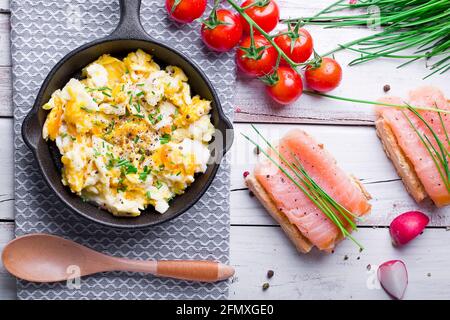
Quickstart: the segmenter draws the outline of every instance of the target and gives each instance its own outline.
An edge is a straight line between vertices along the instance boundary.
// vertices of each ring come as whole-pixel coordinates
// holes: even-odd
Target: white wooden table
[[[282,109],[276,108],[265,98],[257,81],[239,78],[235,103],[240,112],[236,114],[236,139],[233,150],[231,209],[231,262],[237,269],[237,275],[231,286],[230,299],[388,299],[387,295],[373,283],[376,265],[390,259],[402,259],[407,264],[410,280],[405,299],[449,299],[450,293],[450,208],[437,210],[428,204],[419,207],[408,195],[391,164],[384,155],[373,126],[374,115],[371,108],[304,96],[297,104]],[[261,122],[260,128],[274,139],[290,128],[298,125],[321,140],[336,157],[342,167],[360,178],[374,198],[372,214],[362,223],[356,237],[367,248],[360,254],[352,242],[344,241],[332,256],[316,252],[306,255],[299,255],[278,227],[246,189],[242,177],[244,171],[251,170],[255,161],[253,150],[240,136],[239,132],[249,132],[249,122]],[[11,73],[9,31],[9,0],[0,0],[0,134],[3,142],[0,146],[0,250],[13,236],[14,221],[13,164],[13,126],[11,96]],[[420,80],[428,72],[420,62],[399,70],[395,69],[397,61],[377,61],[356,67],[344,68],[344,81],[334,94],[356,98],[376,99],[383,94],[382,88],[386,84],[391,84],[391,93],[404,96],[408,90],[425,83],[438,85],[449,96],[450,81],[448,75],[434,77],[425,81]],[[432,216],[430,225],[421,237],[404,248],[396,249],[391,246],[387,226],[398,213],[419,208]],[[370,31],[364,28],[356,28],[341,30],[310,27],[318,52],[324,52],[336,45],[359,35],[367,35]],[[279,0],[283,18],[311,15],[335,0]],[[16,288],[15,281],[0,265],[0,299],[14,299]],[[335,55],[343,66],[352,56],[347,53],[339,53]],[[269,269],[275,271],[275,276],[269,281],[265,277]],[[260,287],[266,282],[270,282],[270,287],[266,292]],[[277,121],[284,124],[269,124]]]

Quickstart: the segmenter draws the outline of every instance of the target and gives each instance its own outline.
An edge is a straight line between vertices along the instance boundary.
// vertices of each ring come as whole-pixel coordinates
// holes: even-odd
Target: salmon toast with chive
[[[402,110],[395,108],[378,107],[376,125],[377,131],[387,155],[391,159],[407,190],[418,203],[427,198],[431,199],[437,207],[442,207],[450,204],[450,176],[449,163],[450,143],[449,139],[450,125],[450,114],[439,112],[419,110]],[[413,107],[422,107],[437,108],[441,110],[450,110],[450,104],[440,90],[431,86],[425,86],[410,92],[407,104]],[[406,102],[399,97],[385,97],[379,101],[402,105]]]
[[[300,252],[307,253],[314,247],[330,253],[344,236],[342,228],[349,232],[351,220],[369,213],[371,206],[368,201],[370,196],[356,179],[346,174],[343,170],[339,168],[333,156],[319,143],[312,137],[300,129],[294,129],[286,134],[274,148],[266,150],[268,157],[260,155],[261,159],[255,168],[254,173],[246,178],[246,184],[280,225]],[[322,189],[319,197],[312,187],[305,192],[299,187],[309,185],[309,181],[312,181]],[[350,213],[346,218],[335,209],[336,203],[345,208]],[[301,168],[306,173],[302,178],[296,168]],[[335,215],[327,215],[327,208],[331,208]],[[328,206],[322,205],[329,202]]]

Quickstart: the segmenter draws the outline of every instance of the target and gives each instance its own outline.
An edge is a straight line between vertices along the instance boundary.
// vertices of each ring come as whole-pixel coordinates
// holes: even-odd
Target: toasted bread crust
[[[279,210],[270,198],[264,189],[253,175],[249,175],[245,180],[246,184],[251,192],[255,195],[272,217],[274,219],[279,223],[281,227],[300,253],[309,253],[313,246],[309,240],[303,236],[299,229],[295,225],[291,224],[286,215]]]
[[[269,195],[253,175],[249,175],[245,180],[246,184],[249,189],[257,198],[269,213],[279,224],[288,237],[300,253],[309,253],[314,246],[301,232],[298,227],[292,224],[284,213],[279,210]],[[370,200],[371,196],[356,177],[351,176],[352,180],[358,187],[367,199]],[[336,240],[335,245],[344,239],[342,235]],[[347,231],[351,232],[350,226]],[[331,252],[333,250],[326,250],[327,252]]]
[[[407,190],[418,203],[427,198],[428,196],[411,162],[407,158],[405,154],[399,145],[397,140],[392,130],[387,122],[383,118],[381,113],[376,122],[376,131],[381,141],[386,154],[393,164],[397,172],[401,178]]]

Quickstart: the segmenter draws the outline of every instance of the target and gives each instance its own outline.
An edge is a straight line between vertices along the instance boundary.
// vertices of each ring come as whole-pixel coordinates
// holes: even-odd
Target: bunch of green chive
[[[343,49],[351,50],[361,55],[349,63],[351,66],[380,58],[390,58],[406,60],[399,67],[421,59],[429,60],[435,58],[428,66],[431,72],[425,78],[437,73],[443,74],[450,69],[450,1],[446,0],[360,0],[348,3],[348,0],[341,0],[334,3],[314,16],[299,18],[306,24],[312,24],[325,26],[330,28],[354,26],[381,26],[381,30],[375,34],[341,44],[335,49],[325,54],[326,56]],[[356,13],[349,13],[349,8],[361,11]],[[300,19],[290,19],[286,21],[297,21]],[[408,52],[411,48],[413,52]]]

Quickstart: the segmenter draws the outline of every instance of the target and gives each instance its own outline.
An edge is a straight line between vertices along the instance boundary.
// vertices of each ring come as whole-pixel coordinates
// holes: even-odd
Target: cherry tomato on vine
[[[262,36],[258,35],[254,35],[254,46],[252,50],[251,45],[251,37],[247,36],[242,40],[239,47],[236,52],[236,62],[241,71],[250,76],[257,77],[272,73],[277,61],[278,54],[275,48]]]
[[[189,23],[202,16],[206,9],[207,0],[166,0],[166,9],[170,17],[174,20],[180,23]]]
[[[291,31],[286,34],[282,34],[274,38],[275,42],[283,51],[290,59],[296,63],[303,63],[309,59],[313,52],[313,40],[310,34],[306,29],[300,28],[297,35],[294,31]],[[282,63],[287,65],[287,63],[283,58]],[[288,32],[287,31],[281,32],[283,33]]]
[[[326,57],[322,59],[321,64],[316,68],[313,66],[309,66],[306,68],[305,75],[306,82],[308,87],[314,90],[321,92],[327,92],[332,90],[339,86],[342,79],[342,69],[338,62],[331,58]]]
[[[264,31],[268,33],[272,31],[277,25],[280,19],[280,15],[279,8],[277,4],[274,0],[247,0],[241,5],[241,9],[254,4],[254,5],[244,10]],[[241,18],[244,28],[244,32],[248,34],[250,33],[250,27],[247,21],[242,17]],[[254,33],[259,33],[255,28]]]
[[[270,76],[266,83],[266,91],[271,98],[280,104],[285,105],[290,104],[294,102],[302,95],[303,91],[303,85],[302,80],[300,76],[295,70],[290,67],[281,66],[278,69],[275,76]]]
[[[203,23],[201,31],[203,41],[210,49],[221,52],[225,52],[230,50],[238,44],[243,34],[243,28],[239,16],[228,10],[224,9],[220,9]]]

